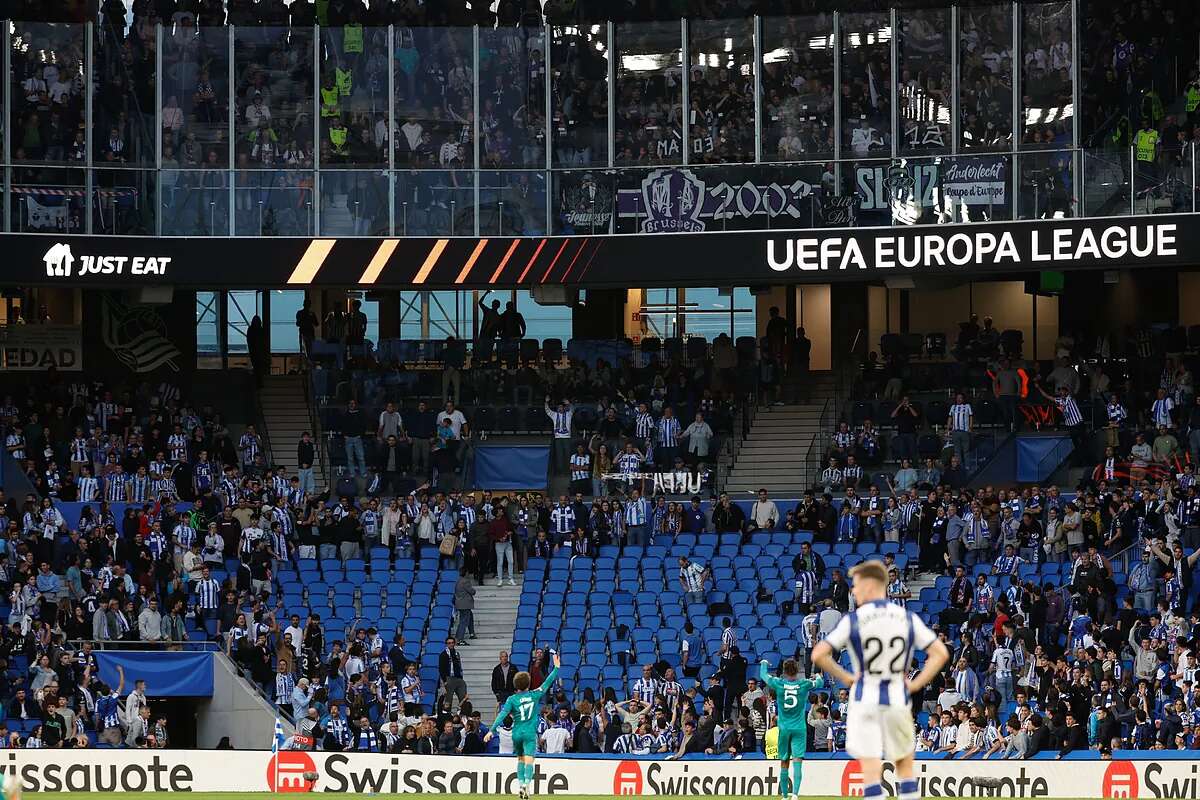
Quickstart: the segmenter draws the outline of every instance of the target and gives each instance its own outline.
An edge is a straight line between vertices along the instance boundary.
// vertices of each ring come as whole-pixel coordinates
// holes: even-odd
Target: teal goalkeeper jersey
[[[555,667],[546,677],[538,689],[514,694],[509,697],[501,708],[490,729],[494,730],[498,724],[511,714],[513,721],[512,729],[514,738],[536,736],[541,703],[549,687],[553,685],[559,670]]]
[[[807,722],[807,714],[808,698],[811,690],[823,688],[824,684],[822,677],[818,676],[814,679],[789,680],[785,678],[771,676],[768,672],[766,664],[760,664],[760,676],[762,681],[775,692],[778,726],[782,730],[790,730],[805,729]]]

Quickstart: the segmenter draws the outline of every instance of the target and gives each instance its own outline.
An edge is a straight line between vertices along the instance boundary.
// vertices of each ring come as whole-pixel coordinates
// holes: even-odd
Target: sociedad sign
[[[54,750],[12,749],[1,763],[6,773],[15,773],[28,792],[352,792],[356,794],[512,794],[515,788],[515,760],[510,756],[434,756],[282,751],[77,750],[67,759]],[[1097,758],[1057,761],[1052,758],[1015,761],[917,759],[918,792],[925,797],[1107,798],[1197,798],[1197,771],[1194,759],[1170,759],[1165,752],[1157,758],[1102,760]],[[778,796],[778,761],[722,758],[674,761],[651,759],[544,757],[539,757],[533,781],[535,795],[673,795]],[[854,797],[863,796],[862,774],[856,760],[812,757],[806,760],[803,789],[806,795]],[[885,796],[897,796],[899,782],[892,764],[885,764],[882,785]]]
[[[80,326],[47,324],[20,324],[0,326],[0,370],[7,372],[22,371],[43,372],[52,367],[60,371],[79,371],[83,369],[83,354],[82,335]]]

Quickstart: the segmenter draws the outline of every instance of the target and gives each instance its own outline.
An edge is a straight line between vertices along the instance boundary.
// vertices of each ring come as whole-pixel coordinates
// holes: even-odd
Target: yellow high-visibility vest
[[[321,103],[321,117],[334,117],[340,114],[339,102],[340,90],[336,87],[323,87],[320,89]]]
[[[1159,138],[1157,131],[1140,130],[1137,134],[1136,139],[1136,155],[1138,160],[1148,162],[1153,161],[1155,156],[1155,148]]]
[[[363,28],[361,24],[355,23],[348,23],[344,29],[343,34],[343,45],[345,53],[356,53],[361,54],[363,51]]]

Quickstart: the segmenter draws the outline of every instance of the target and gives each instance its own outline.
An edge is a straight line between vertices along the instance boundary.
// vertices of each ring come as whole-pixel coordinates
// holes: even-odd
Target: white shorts
[[[915,724],[910,708],[906,706],[883,706],[868,704],[856,704],[852,702],[847,712],[846,750],[854,759],[881,758],[892,761],[912,755],[915,751]]]

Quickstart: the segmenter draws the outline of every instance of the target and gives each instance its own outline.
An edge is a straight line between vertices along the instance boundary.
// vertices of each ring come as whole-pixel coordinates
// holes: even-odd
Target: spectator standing
[[[509,696],[515,693],[513,681],[517,672],[516,668],[511,663],[508,651],[501,651],[499,655],[499,662],[493,669],[491,681],[492,692],[496,699],[498,707],[502,706]]]
[[[356,400],[351,399],[342,418],[342,429],[347,462],[347,470],[351,476],[366,477],[367,473],[363,440],[363,435],[366,429],[365,416],[359,407]]]
[[[550,405],[550,396],[546,395],[544,403],[544,410],[552,424],[552,469],[557,473],[562,473],[568,471],[571,452],[571,434],[574,411],[570,403],[564,398],[553,410]]]
[[[468,643],[466,637],[476,638],[473,612],[476,590],[469,575],[464,573],[460,575],[454,589],[454,605],[459,617],[455,636],[465,647]]]
[[[461,657],[456,648],[456,640],[453,636],[446,640],[446,647],[439,656],[439,675],[443,687],[445,707],[453,711],[453,702],[456,697],[460,708],[463,701],[469,698],[467,686],[464,679]]]
[[[960,460],[965,458],[971,447],[971,433],[973,429],[973,411],[971,405],[967,402],[964,394],[960,392],[955,395],[955,402],[949,408],[947,422],[948,439],[953,448],[954,455],[958,456]]]

